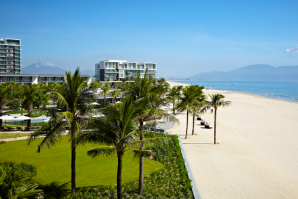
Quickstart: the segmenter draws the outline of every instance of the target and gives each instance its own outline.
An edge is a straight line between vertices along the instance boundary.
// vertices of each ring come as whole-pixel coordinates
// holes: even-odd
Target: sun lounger
[[[206,125],[205,124],[205,128],[210,129],[212,129],[212,126]]]

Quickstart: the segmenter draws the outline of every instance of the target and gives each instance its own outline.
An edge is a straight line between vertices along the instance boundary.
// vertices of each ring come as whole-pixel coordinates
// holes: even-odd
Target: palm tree
[[[141,144],[145,145],[147,143],[151,143],[160,140],[160,138],[156,138],[148,139],[140,141],[138,137],[137,128],[134,120],[136,107],[135,109],[134,105],[130,97],[126,97],[122,103],[110,104],[104,108],[101,109],[101,112],[106,116],[99,120],[95,120],[90,124],[88,128],[92,129],[92,131],[85,131],[81,133],[77,140],[78,143],[91,143],[100,144],[101,146],[97,148],[91,150],[86,153],[90,156],[95,157],[100,155],[103,156],[107,156],[116,153],[118,158],[117,177],[117,198],[123,198],[122,187],[122,158],[125,152],[129,150],[135,152],[136,157],[152,155],[150,150],[133,150],[133,146],[137,146]]]
[[[7,98],[7,90],[3,85],[2,83],[0,86],[0,116],[2,116],[3,110],[3,106],[4,102]],[[2,126],[2,124],[1,122],[0,126]],[[2,120],[1,121],[2,123]]]
[[[191,111],[193,115],[193,122],[192,135],[194,135],[195,123],[195,118],[197,114],[201,114],[205,112],[206,110],[204,108],[206,105],[206,96],[202,93],[203,94],[199,96],[194,103],[191,109]]]
[[[147,69],[143,78],[140,77],[140,73],[138,72],[134,82],[132,82],[127,86],[125,95],[131,97],[135,106],[136,107],[137,107],[136,113],[137,111],[137,116],[136,118],[138,121],[140,129],[141,129],[140,134],[140,140],[144,140],[144,129],[143,125],[146,118],[150,117],[149,112],[150,114],[150,104],[149,97],[153,95],[158,95],[158,92],[155,90],[158,88],[153,85],[154,79],[152,78],[146,78],[147,76]],[[143,174],[144,160],[142,156],[140,157],[139,176],[139,194],[142,195],[143,193]],[[140,150],[143,150],[143,145],[140,145]]]
[[[173,105],[173,115],[175,115],[175,106],[176,100],[180,97],[180,93],[178,88],[179,87],[175,86],[171,88],[169,88],[167,95],[167,97],[168,101],[172,103]]]
[[[85,117],[92,111],[92,106],[87,105],[92,102],[94,96],[90,93],[90,89],[86,82],[86,78],[80,76],[79,67],[72,76],[71,72],[65,72],[65,82],[62,86],[61,91],[55,93],[57,96],[57,105],[58,109],[51,109],[43,108],[42,111],[49,113],[51,113],[52,117],[51,120],[33,133],[31,134],[28,145],[36,138],[43,135],[47,135],[43,140],[38,147],[38,153],[44,147],[49,147],[53,146],[60,140],[61,136],[65,133],[67,123],[64,120],[65,118],[68,124],[70,124],[69,130],[71,146],[71,187],[72,193],[76,193],[76,172],[75,168],[76,154],[76,137],[85,127],[88,123],[89,119]]]
[[[32,85],[23,85],[22,88],[22,95],[24,99],[23,104],[24,107],[27,107],[28,113],[28,117],[31,117],[32,115],[33,105],[34,101],[37,101],[38,99],[39,94],[40,90],[39,91],[38,85],[34,84]],[[28,127],[31,127],[31,120],[28,120]]]
[[[101,88],[102,91],[99,93],[104,96],[104,106],[106,106],[106,96],[109,92],[109,87],[105,87],[107,86]]]
[[[170,87],[169,83],[163,78],[160,78],[157,82],[158,84],[158,88],[159,86],[158,90],[162,97],[163,99],[164,97],[164,96],[167,92]]]
[[[117,98],[120,94],[121,93],[117,90],[111,90],[109,93],[110,96],[114,98],[114,104],[116,101],[116,96]]]
[[[231,101],[224,101],[225,96],[219,93],[215,94],[211,94],[211,96],[209,93],[209,98],[210,96],[211,100],[206,102],[207,104],[207,105],[206,109],[210,109],[208,108],[213,107],[215,111],[214,114],[214,144],[216,144],[216,124],[217,114],[217,110],[219,107],[223,107],[231,105]]]
[[[102,85],[102,83],[98,81],[94,81],[96,82],[91,82],[89,86],[91,90],[95,90],[101,87]]]
[[[187,86],[182,90],[183,94],[183,95],[180,99],[180,101],[178,105],[177,106],[177,110],[180,112],[187,111],[187,117],[186,128],[186,132],[185,139],[187,139],[188,127],[188,123],[189,113],[194,106],[196,105],[196,101],[197,99],[201,94],[201,92],[198,92],[196,86],[190,85],[192,86]]]

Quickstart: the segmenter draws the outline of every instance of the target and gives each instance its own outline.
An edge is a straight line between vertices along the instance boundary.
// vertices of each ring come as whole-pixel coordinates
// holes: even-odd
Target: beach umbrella
[[[101,105],[99,103],[95,102],[94,102],[89,105]]]
[[[15,118],[11,116],[7,115],[4,115],[0,117],[0,118],[2,121],[5,120],[5,124],[6,126],[6,121],[11,121],[15,120]]]
[[[20,116],[13,119],[19,121],[22,121],[22,126],[23,128],[23,124],[24,120],[31,120],[31,118],[29,117],[27,117],[23,115]]]

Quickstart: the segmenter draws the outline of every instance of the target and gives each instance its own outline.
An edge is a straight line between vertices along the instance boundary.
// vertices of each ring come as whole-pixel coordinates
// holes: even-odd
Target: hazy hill
[[[26,67],[22,68],[21,69],[21,73],[24,74],[64,74],[66,70],[62,69],[58,67],[57,67],[42,65],[38,63],[34,64],[32,64]],[[95,75],[95,71],[93,70],[81,70],[81,74],[84,75],[88,75],[93,76]],[[73,70],[72,72],[74,72]]]
[[[22,68],[21,69],[21,73],[24,74],[64,74],[65,72],[66,71],[60,68],[51,66],[47,66],[36,63],[37,64],[32,64],[26,67]]]
[[[257,65],[251,65],[226,72],[220,72],[216,71],[207,73],[201,73],[194,76],[189,77],[190,79],[203,80],[298,80],[298,66],[285,66],[275,67],[268,65],[259,64]]]
[[[86,75],[95,76],[95,71],[93,70],[82,70],[81,73],[82,75]]]

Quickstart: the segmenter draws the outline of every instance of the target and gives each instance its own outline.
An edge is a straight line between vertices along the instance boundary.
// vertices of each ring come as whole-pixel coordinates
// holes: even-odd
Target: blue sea
[[[174,82],[184,83],[203,86],[207,88],[218,90],[235,91],[244,92],[264,96],[270,98],[282,100],[298,102],[298,81],[176,81]]]

